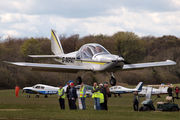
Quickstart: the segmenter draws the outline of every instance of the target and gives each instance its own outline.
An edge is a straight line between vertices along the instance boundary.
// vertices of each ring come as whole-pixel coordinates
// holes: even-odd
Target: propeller
[[[123,57],[120,52],[120,47],[118,47],[118,51],[119,57],[122,57],[123,59]],[[131,64],[131,63],[127,61],[122,61],[126,64]]]

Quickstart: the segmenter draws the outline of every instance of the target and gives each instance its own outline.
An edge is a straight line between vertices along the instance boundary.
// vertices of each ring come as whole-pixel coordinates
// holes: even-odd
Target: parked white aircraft
[[[108,88],[110,89],[110,93],[115,95],[116,98],[116,95],[114,94],[118,94],[119,97],[121,93],[122,94],[127,93],[132,93],[136,91],[139,92],[142,90],[143,82],[139,82],[139,83],[134,89],[126,88],[122,86],[115,86]]]
[[[168,88],[167,84],[166,86],[163,84],[159,85],[156,86],[159,87],[158,89],[154,88],[152,88],[152,90],[151,94],[154,95],[164,94],[168,94],[167,90]],[[141,92],[137,93],[140,95],[145,96],[147,92],[147,87],[143,87]],[[157,85],[153,85],[154,87]]]
[[[116,85],[116,80],[113,74],[114,72],[119,71],[130,70],[148,68],[152,67],[167,66],[171,66],[176,65],[176,62],[169,60],[168,60],[161,62],[142,63],[134,64],[125,64],[127,63],[120,54],[119,55],[113,55],[108,52],[104,47],[99,44],[95,43],[86,44],[84,45],[77,51],[66,54],[64,54],[59,38],[55,30],[51,30],[51,48],[52,52],[56,55],[29,55],[29,57],[34,57],[39,58],[37,57],[52,58],[58,58],[54,60],[58,62],[63,65],[55,64],[43,64],[37,63],[17,62],[11,62],[3,61],[9,65],[17,67],[27,67],[31,68],[32,71],[40,71],[59,72],[76,73],[80,71],[84,71],[84,72],[88,71],[97,72],[104,72],[109,73],[110,83],[112,86]],[[79,76],[76,80],[77,84],[81,84],[82,80],[83,79]],[[85,72],[84,74],[81,76],[84,76]]]
[[[30,95],[29,94],[36,94],[36,98],[40,98],[39,97],[40,94],[44,94],[45,96],[43,97],[47,98],[48,96],[47,95],[57,94],[57,92],[59,88],[60,87],[55,87],[47,85],[41,84],[37,84],[32,87],[25,87],[23,88],[23,92],[30,93],[27,95],[28,98],[30,98]],[[67,86],[67,85],[63,87],[65,91]]]
[[[57,92],[59,88],[60,87],[56,87],[42,84],[37,84],[32,87],[25,87],[23,88],[23,92],[30,93],[26,96],[29,98],[31,96],[29,94],[37,94],[36,97],[37,98],[39,98],[39,94],[44,94],[46,99],[48,96],[47,95],[57,94]],[[66,93],[67,84],[63,87],[63,88]],[[70,80],[69,79],[68,83],[74,82]]]

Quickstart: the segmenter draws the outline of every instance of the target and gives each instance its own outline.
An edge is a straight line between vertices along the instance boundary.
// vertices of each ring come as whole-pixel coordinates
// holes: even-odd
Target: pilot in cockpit
[[[103,52],[102,48],[98,46],[96,46],[95,49],[96,53]]]

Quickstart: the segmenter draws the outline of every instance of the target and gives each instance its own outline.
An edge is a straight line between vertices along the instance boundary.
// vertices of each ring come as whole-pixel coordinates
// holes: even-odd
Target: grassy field
[[[21,119],[42,119],[40,120],[49,119],[53,120],[58,119],[75,119],[79,120],[92,119],[117,119],[134,120],[138,119],[139,120],[167,120],[172,119],[170,120],[180,119],[180,112],[163,112],[159,111],[143,112],[136,112],[134,111],[132,106],[133,94],[123,94],[121,98],[112,96],[108,101],[108,111],[97,111],[93,109],[94,101],[92,98],[87,98],[86,101],[87,110],[69,110],[67,99],[65,100],[66,107],[64,111],[60,109],[57,97],[56,95],[52,95],[45,99],[43,95],[40,96],[40,98],[35,98],[35,95],[31,95],[31,98],[26,98],[27,94],[25,93],[20,93],[23,91],[20,91],[19,98],[16,98],[14,90],[0,90],[0,119],[12,120]],[[176,103],[180,105],[180,101],[176,100]],[[142,98],[141,96],[141,103],[144,99],[143,96]],[[165,98],[165,95],[163,95],[161,99]],[[153,100],[155,97],[157,96],[153,96]],[[157,101],[160,100],[159,98]],[[156,102],[155,105],[156,107]]]

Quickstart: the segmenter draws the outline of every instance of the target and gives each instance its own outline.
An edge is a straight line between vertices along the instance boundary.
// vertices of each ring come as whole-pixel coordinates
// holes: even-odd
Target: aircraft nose
[[[117,57],[114,61],[113,59],[112,62],[120,62],[125,60],[121,57]]]
[[[123,61],[125,60],[121,57],[119,57],[118,56],[117,61]]]

